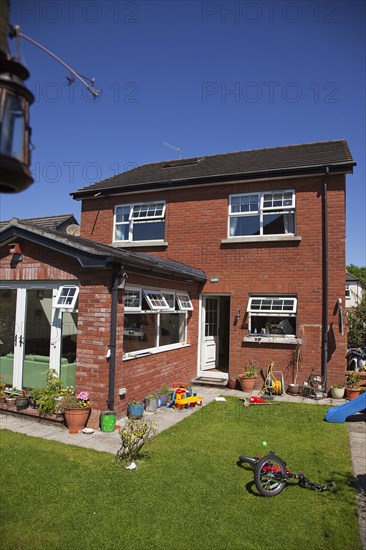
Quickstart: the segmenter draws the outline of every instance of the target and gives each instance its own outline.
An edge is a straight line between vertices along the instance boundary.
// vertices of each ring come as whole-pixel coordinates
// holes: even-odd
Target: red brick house
[[[93,408],[102,410],[109,406],[122,413],[130,399],[139,398],[177,380],[187,381],[199,376],[222,382],[243,371],[249,359],[255,359],[264,369],[273,360],[277,369],[285,372],[286,383],[293,382],[287,369],[289,353],[300,343],[303,360],[299,381],[306,379],[311,372],[326,375],[327,385],[344,378],[346,341],[338,326],[338,302],[344,297],[345,277],[345,202],[346,174],[352,173],[355,164],[345,141],[339,140],[147,164],[74,192],[73,197],[82,203],[80,236],[40,227],[26,221],[12,220],[0,231],[0,291],[13,314],[14,327],[28,327],[28,314],[33,322],[48,319],[49,340],[39,354],[43,334],[39,325],[37,337],[27,338],[24,331],[4,347],[0,359],[13,354],[13,381],[24,386],[27,353],[49,357],[50,365],[65,373],[74,369],[77,388],[91,391]],[[38,303],[48,296],[48,310]],[[22,257],[22,262],[14,262],[18,248]],[[26,295],[33,292],[34,298],[26,303]],[[33,348],[24,349],[33,338]]]

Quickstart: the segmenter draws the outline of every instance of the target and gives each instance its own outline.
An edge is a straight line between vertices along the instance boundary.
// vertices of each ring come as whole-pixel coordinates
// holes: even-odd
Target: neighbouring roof
[[[70,194],[76,199],[80,199],[97,194],[108,194],[161,189],[191,185],[200,185],[223,181],[231,181],[312,173],[325,173],[325,167],[329,168],[330,173],[345,172],[352,172],[355,163],[345,140],[335,140],[237,152],[146,164],[80,189]]]
[[[346,283],[357,283],[361,286],[364,287],[365,285],[363,281],[350,273],[347,270],[346,273]]]
[[[66,229],[67,226],[73,224],[78,225],[78,221],[76,219],[73,214],[66,214],[62,215],[42,217],[22,219],[19,221],[27,222],[49,229],[62,230]],[[10,223],[11,220],[0,222],[0,230]]]
[[[208,279],[203,271],[169,259],[153,256],[145,253],[119,249],[77,236],[61,233],[53,229],[44,228],[32,222],[13,218],[6,226],[0,229],[0,246],[10,242],[16,237],[23,238],[27,240],[76,258],[84,268],[112,268],[122,266],[124,270],[144,275],[145,274],[188,281],[204,282]]]

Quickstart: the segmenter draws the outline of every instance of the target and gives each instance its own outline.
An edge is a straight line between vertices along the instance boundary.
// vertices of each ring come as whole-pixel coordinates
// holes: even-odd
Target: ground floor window
[[[181,310],[180,293],[164,289],[144,289],[128,286],[126,289],[124,302],[125,306],[124,325],[124,358],[133,357],[140,353],[158,351],[184,344],[186,340],[187,313]],[[188,293],[184,293],[188,300]]]
[[[295,338],[297,333],[297,300],[295,296],[256,295],[252,295],[249,299],[247,311],[249,315],[249,320],[248,327],[249,335],[256,335],[258,334],[277,337],[291,337]]]

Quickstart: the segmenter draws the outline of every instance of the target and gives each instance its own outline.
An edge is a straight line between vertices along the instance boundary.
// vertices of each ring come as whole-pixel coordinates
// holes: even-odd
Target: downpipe
[[[107,405],[109,411],[114,411],[115,372],[116,358],[116,345],[117,323],[117,317],[118,295],[119,288],[123,275],[123,269],[122,266],[113,274],[113,280],[111,290],[111,316],[110,335],[109,352],[110,350],[109,359],[109,384]]]
[[[329,260],[328,249],[328,204],[327,191],[328,193],[327,179],[329,172],[329,167],[325,167],[325,176],[323,181],[322,198],[322,247],[323,251],[322,258],[322,375],[324,378],[324,387],[326,387],[327,381],[328,344],[328,327],[329,323],[328,318],[328,264]]]

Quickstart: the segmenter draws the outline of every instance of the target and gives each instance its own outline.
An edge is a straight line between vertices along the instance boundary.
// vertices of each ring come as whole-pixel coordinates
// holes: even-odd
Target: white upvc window
[[[253,295],[249,298],[247,310],[249,317],[249,334],[259,334],[271,336],[286,337],[295,338],[296,334],[297,300],[296,296],[258,295]]]
[[[154,290],[150,289],[142,289],[147,302],[151,310],[167,310],[171,309],[161,291]]]
[[[176,302],[175,293],[173,292],[163,291],[162,293],[168,305],[170,310],[175,310],[175,306]]]
[[[79,291],[79,287],[70,285],[62,285],[58,290],[55,301],[55,308],[69,309],[70,310],[75,309],[75,305],[78,297]]]
[[[294,190],[280,190],[271,192],[262,192],[246,194],[229,195],[229,238],[239,237],[281,235],[285,234],[291,235],[295,235],[295,194]]]
[[[141,289],[137,288],[129,288],[131,289],[126,288],[125,290],[124,297],[124,305],[125,311],[137,311],[141,310],[142,300],[142,294]]]
[[[193,309],[188,293],[184,291],[176,291],[165,289],[147,289],[132,285],[126,285],[124,297],[125,314],[124,319],[124,360],[142,355],[164,351],[185,345],[187,340],[187,328],[188,310]]]
[[[125,241],[129,242],[136,241],[163,241],[165,236],[165,213],[166,205],[165,201],[158,201],[154,202],[150,202],[136,203],[124,205],[116,205],[114,215],[114,242],[118,242]]]
[[[193,310],[193,306],[190,298],[188,292],[177,292],[177,298],[178,306],[181,311],[188,311]]]

